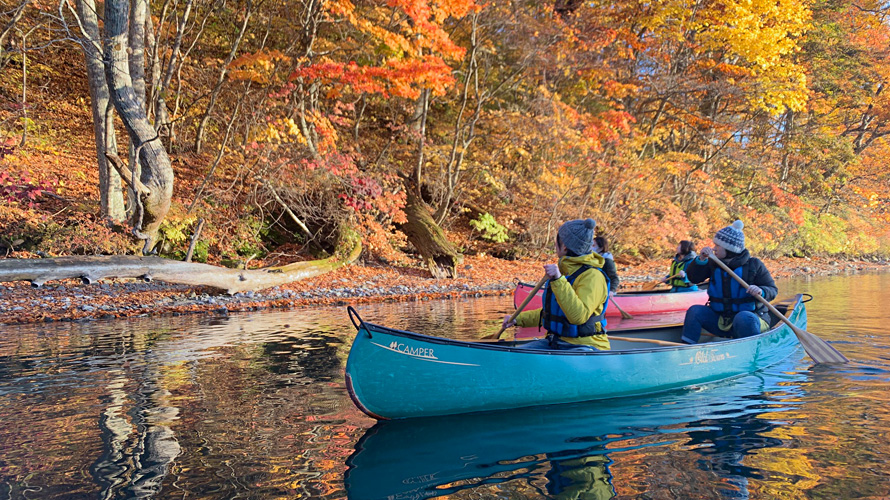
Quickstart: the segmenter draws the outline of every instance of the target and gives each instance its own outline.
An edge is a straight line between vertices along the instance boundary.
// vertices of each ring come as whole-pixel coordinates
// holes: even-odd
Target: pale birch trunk
[[[104,54],[106,76],[114,105],[126,128],[131,142],[136,148],[136,156],[141,169],[139,177],[126,178],[137,193],[136,210],[132,220],[134,234],[145,241],[143,253],[150,253],[160,226],[170,207],[173,189],[174,177],[170,159],[155,129],[149,121],[144,108],[134,89],[129,69],[128,41],[129,13],[129,2],[125,0],[107,0],[105,4],[105,25]]]
[[[106,121],[107,116],[113,118],[113,110],[106,79],[102,57],[100,36],[94,0],[78,0],[77,11],[81,21],[82,32],[84,39],[82,44],[85,56],[93,120],[93,127],[99,176],[100,214],[115,221],[122,221],[126,217],[121,179],[117,171],[111,167],[106,157],[106,152],[117,156],[116,134],[110,120]]]

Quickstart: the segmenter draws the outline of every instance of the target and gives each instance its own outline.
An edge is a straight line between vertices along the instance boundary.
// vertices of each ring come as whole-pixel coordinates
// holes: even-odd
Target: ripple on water
[[[191,316],[7,327],[0,339],[0,491],[9,497],[201,498],[389,498],[472,497],[531,498],[570,496],[641,498],[878,498],[890,495],[886,458],[890,453],[890,398],[887,394],[890,343],[883,326],[890,323],[890,310],[881,301],[882,291],[890,285],[890,275],[859,275],[779,282],[780,290],[810,293],[808,330],[833,344],[853,361],[846,366],[813,366],[802,351],[769,370],[732,380],[648,397],[401,422],[374,423],[354,408],[343,387],[343,368],[355,330],[343,308],[319,308],[214,317]],[[512,310],[511,297],[488,297],[475,300],[433,301],[360,306],[363,319],[401,329],[458,338],[474,338],[499,329],[501,318]]]

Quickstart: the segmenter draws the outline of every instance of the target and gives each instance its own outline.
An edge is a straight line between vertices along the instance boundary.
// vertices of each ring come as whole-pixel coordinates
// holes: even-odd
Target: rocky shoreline
[[[26,283],[0,283],[0,324],[19,324],[60,321],[84,321],[161,315],[204,314],[226,315],[230,313],[275,309],[288,309],[324,305],[340,305],[379,302],[412,301],[512,294],[516,278],[528,282],[537,282],[544,260],[507,261],[484,256],[468,257],[459,270],[459,277],[449,280],[435,280],[424,270],[415,266],[386,266],[378,264],[360,264],[345,267],[327,275],[256,292],[237,293],[231,296],[209,288],[151,282],[108,280],[88,286],[72,280],[47,284],[39,288],[32,288]],[[784,258],[764,261],[776,279],[802,275],[828,275],[887,270],[890,262],[879,258],[849,260]],[[668,266],[668,261],[659,260],[635,264],[618,262],[623,289],[633,289],[646,282],[662,277]]]

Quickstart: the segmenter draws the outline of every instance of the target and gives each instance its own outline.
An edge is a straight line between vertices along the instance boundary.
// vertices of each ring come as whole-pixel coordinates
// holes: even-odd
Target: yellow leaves
[[[725,2],[697,3],[694,9],[686,0],[666,0],[647,4],[638,22],[651,30],[652,43],[661,40],[691,48],[696,54],[693,58],[702,68],[720,72],[729,76],[730,83],[740,85],[750,97],[749,102],[756,107],[778,115],[787,109],[802,110],[807,98],[805,69],[794,61],[794,56],[800,49],[799,42],[810,27],[811,13],[805,0],[791,0],[779,2],[772,0],[729,0]],[[720,59],[711,61],[707,57],[712,54]]]
[[[159,230],[160,233],[168,243],[174,246],[187,240],[189,234],[197,219],[195,215],[184,217],[170,212],[166,217]]]
[[[564,165],[553,165],[543,169],[540,176],[540,182],[546,185],[552,186],[557,188],[557,190],[562,190],[574,183],[575,178],[569,175]]]
[[[267,123],[266,126],[259,129],[253,138],[256,142],[279,143],[283,143],[287,142],[291,143],[306,144],[306,140],[299,127],[292,118],[285,118],[283,119],[273,120]]]
[[[290,58],[276,50],[263,49],[257,52],[245,54],[234,60],[229,66],[229,72],[228,77],[230,80],[243,81],[250,81],[264,85],[270,83],[270,78],[277,64],[283,62],[288,62]]]
[[[726,15],[723,23],[710,26],[700,39],[706,46],[715,50],[729,50],[741,59],[738,65],[747,67],[760,85],[749,102],[774,114],[780,114],[787,108],[794,110],[802,109],[806,101],[806,78],[804,68],[794,62],[792,57],[797,50],[800,37],[809,27],[810,11],[805,3],[798,1],[778,2],[766,0],[754,0],[746,2],[733,2],[726,5]]]
[[[299,128],[295,122],[291,118],[287,118],[284,122],[284,124],[287,128],[286,132],[290,135],[295,137],[299,136],[301,137],[302,135]]]
[[[339,138],[336,130],[328,118],[327,118],[318,110],[305,113],[304,118],[309,125],[312,126],[318,137],[316,147],[321,154],[325,154],[336,151],[336,144]],[[288,130],[294,130],[293,122],[289,121],[291,126]]]
[[[484,170],[482,173],[482,181],[495,189],[499,191],[503,190],[507,187],[497,177],[493,176],[489,170]]]

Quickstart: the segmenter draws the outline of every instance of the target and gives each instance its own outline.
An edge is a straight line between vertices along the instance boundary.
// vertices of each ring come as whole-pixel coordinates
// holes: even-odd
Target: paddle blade
[[[633,319],[633,316],[622,309],[614,299],[614,296],[612,299],[612,304],[616,307],[620,314],[622,318],[626,320],[629,319]]]
[[[506,330],[502,327],[497,333],[488,335],[481,337],[480,341],[481,340],[500,340],[500,335]]]
[[[806,331],[795,329],[795,333],[797,336],[806,353],[817,363],[838,364],[848,363],[850,361],[832,346],[817,336]]]
[[[641,288],[644,291],[650,291],[654,289],[659,285],[663,283],[659,280],[654,281],[648,282],[643,284]]]

